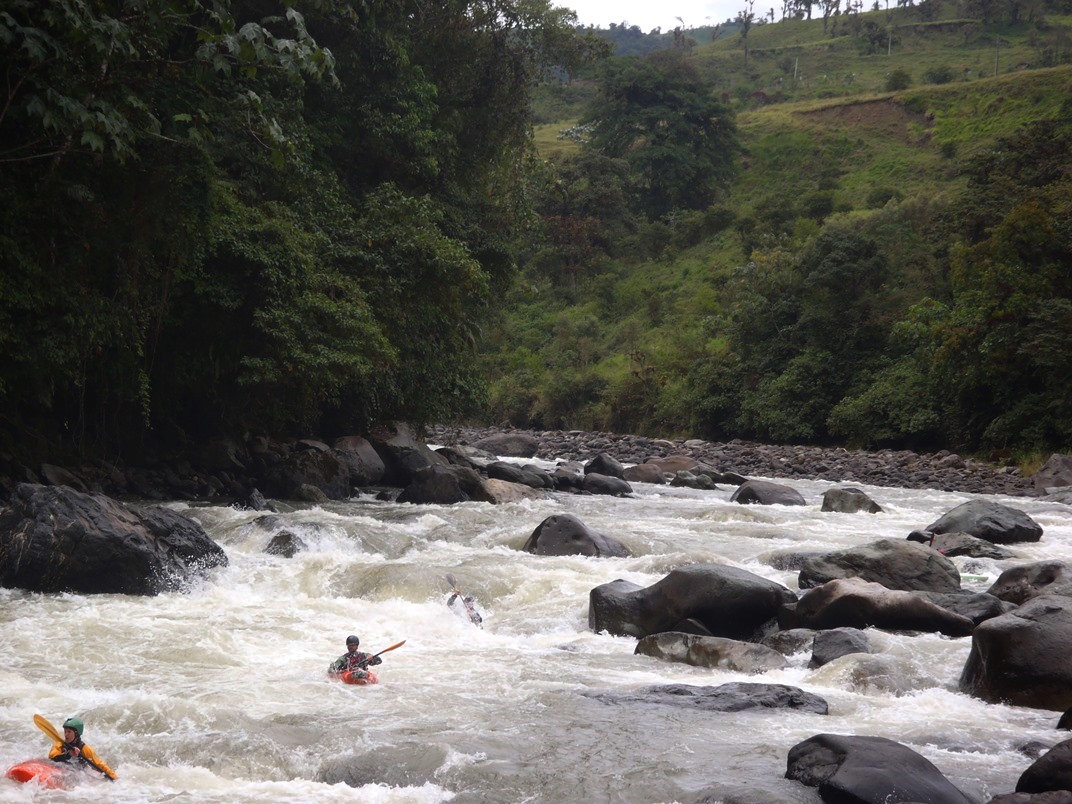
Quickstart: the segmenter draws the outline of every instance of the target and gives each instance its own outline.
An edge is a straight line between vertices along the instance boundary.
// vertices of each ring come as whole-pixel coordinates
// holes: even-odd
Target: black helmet
[[[346,639],[346,643],[348,646],[351,645],[357,646],[360,644],[360,640],[358,636],[354,635],[349,635]]]

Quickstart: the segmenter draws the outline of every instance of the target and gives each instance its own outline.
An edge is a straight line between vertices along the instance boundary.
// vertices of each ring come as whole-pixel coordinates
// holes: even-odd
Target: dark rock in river
[[[1022,542],[1038,542],[1042,537],[1043,529],[1023,511],[998,503],[986,500],[971,500],[954,508],[924,529],[933,533],[962,532],[996,544],[1010,544]]]
[[[924,757],[906,746],[884,737],[819,734],[794,746],[788,753],[786,777],[817,788],[824,801],[842,804],[874,804],[878,802],[940,802],[944,804],[974,804],[972,800],[945,778],[939,769]]]
[[[625,557],[630,555],[628,548],[619,541],[590,529],[579,518],[572,514],[555,514],[544,519],[531,534],[522,549],[526,552],[541,555],[559,556],[564,555],[577,555],[597,557]]]
[[[998,598],[1017,604],[1021,604],[1040,595],[1051,594],[1072,596],[1072,567],[1061,561],[1043,561],[1016,566],[1003,571],[987,591]]]
[[[710,667],[745,673],[760,673],[786,667],[787,661],[782,653],[763,645],[718,637],[697,635],[674,631],[652,634],[639,640],[635,650],[635,654],[702,667]]]
[[[799,574],[798,585],[801,589],[813,588],[834,579],[856,577],[883,585],[888,589],[910,591],[914,590],[948,592],[960,590],[960,575],[955,565],[948,559],[936,551],[909,541],[897,539],[883,539],[871,543],[833,552],[805,561]]]
[[[792,686],[774,684],[735,682],[712,687],[680,684],[650,686],[630,693],[585,693],[590,697],[610,703],[621,704],[655,704],[684,707],[708,711],[733,712],[764,709],[788,709],[824,715],[828,713],[828,703],[821,697]]]
[[[1072,738],[1057,744],[1032,764],[1020,777],[1016,786],[1016,792],[1036,794],[1061,791],[1068,792],[1072,791]]]
[[[225,552],[208,536],[198,523],[168,508],[156,507],[134,509],[101,495],[80,493],[68,488],[21,484],[12,496],[11,507],[0,513],[0,585],[42,592],[111,593],[150,595],[181,588],[210,568],[228,564]]]

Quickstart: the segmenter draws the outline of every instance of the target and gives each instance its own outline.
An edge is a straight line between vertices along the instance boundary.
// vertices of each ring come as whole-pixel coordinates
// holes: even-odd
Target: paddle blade
[[[51,739],[62,744],[65,743],[63,736],[48,720],[39,714],[35,714],[33,717],[35,725],[43,732],[47,734]]]
[[[451,587],[453,591],[458,592],[458,584],[456,579],[453,574],[447,574],[445,577],[447,582]]]
[[[376,656],[396,649],[400,647],[405,644],[406,640],[403,640],[379,652]]]

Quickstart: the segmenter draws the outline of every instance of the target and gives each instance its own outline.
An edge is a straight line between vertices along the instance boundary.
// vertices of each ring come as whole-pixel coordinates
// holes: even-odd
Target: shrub
[[[897,91],[906,89],[913,83],[910,74],[902,68],[897,68],[890,73],[887,77],[885,87],[886,91]]]

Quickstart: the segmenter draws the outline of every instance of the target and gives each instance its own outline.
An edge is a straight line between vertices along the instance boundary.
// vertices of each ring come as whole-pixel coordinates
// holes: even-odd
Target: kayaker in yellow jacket
[[[100,759],[92,748],[83,742],[82,737],[85,725],[81,719],[72,717],[63,722],[63,730],[64,742],[55,742],[49,753],[49,758],[55,762],[69,762],[74,760],[80,764],[90,767],[103,774],[112,781],[118,778],[114,771]]]

